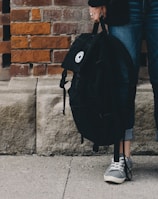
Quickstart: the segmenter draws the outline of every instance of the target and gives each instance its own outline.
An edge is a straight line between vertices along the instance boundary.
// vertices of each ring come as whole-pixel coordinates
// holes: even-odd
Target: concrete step
[[[59,84],[61,76],[57,74],[56,76],[35,78],[31,77],[14,77],[8,82],[0,82],[0,124],[1,128],[0,141],[0,154],[29,154],[36,153],[39,155],[44,155],[48,156],[57,154],[76,155],[80,154],[85,155],[93,155],[92,148],[93,143],[85,139],[85,143],[81,144],[80,134],[78,132],[74,123],[69,105],[68,94],[66,100],[66,115],[62,115],[63,103],[63,92],[61,88],[59,88]],[[158,154],[158,144],[155,140],[155,123],[153,117],[153,96],[151,86],[149,83],[138,85],[136,100],[136,120],[134,129],[135,133],[135,139],[132,146],[132,154]],[[99,154],[106,153],[112,153],[114,147],[101,147]],[[71,85],[68,82],[67,88]],[[70,74],[69,78],[71,78]]]

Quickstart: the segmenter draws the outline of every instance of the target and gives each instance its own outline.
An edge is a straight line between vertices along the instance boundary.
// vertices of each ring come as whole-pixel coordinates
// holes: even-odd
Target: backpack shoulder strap
[[[67,69],[64,69],[62,73],[62,77],[60,81],[60,88],[63,88],[63,115],[65,115],[65,111],[66,99],[66,93],[65,84],[69,81],[66,81],[67,73]]]

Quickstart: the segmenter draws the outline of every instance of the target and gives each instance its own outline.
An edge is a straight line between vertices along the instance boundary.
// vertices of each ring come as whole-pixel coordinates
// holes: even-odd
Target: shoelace
[[[124,170],[124,166],[125,166],[123,158],[122,160],[121,158],[119,162],[114,162],[113,159],[110,167],[110,171],[113,170],[118,170],[123,172]]]

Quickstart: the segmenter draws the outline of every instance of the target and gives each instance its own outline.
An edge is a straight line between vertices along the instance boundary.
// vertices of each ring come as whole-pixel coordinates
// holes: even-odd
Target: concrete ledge
[[[8,92],[11,93],[20,93],[18,94],[26,93],[30,93],[35,94],[36,90],[37,80],[39,79],[32,77],[33,78],[23,77],[15,77],[11,78],[11,79],[8,86]]]
[[[0,124],[1,128],[0,141],[0,154],[29,154],[36,153],[39,155],[43,155],[47,156],[59,154],[70,155],[92,155],[92,143],[85,139],[84,144],[81,144],[81,139],[74,123],[69,105],[68,94],[66,100],[66,115],[62,115],[63,103],[63,92],[61,88],[59,88],[59,84],[61,75],[51,77],[35,78],[13,78],[8,82],[0,82],[0,92],[1,96],[0,101]],[[136,120],[134,129],[135,133],[135,140],[132,146],[132,154],[158,154],[158,144],[155,140],[155,124],[153,116],[153,96],[150,84],[144,84],[139,86],[138,85],[136,100]],[[112,153],[114,147],[101,147],[99,154],[106,153]],[[67,84],[68,89],[71,84]]]
[[[92,143],[86,140],[82,146],[80,140],[80,135],[77,130],[74,123],[69,105],[69,100],[67,94],[66,103],[66,116],[63,116],[62,112],[63,100],[63,95],[62,91],[59,87],[60,76],[56,76],[54,79],[54,77],[43,79],[45,78],[39,78],[38,82],[37,91],[37,146],[37,154],[42,155],[67,154],[67,155],[76,154],[88,155],[93,154],[92,149]],[[135,132],[135,141],[133,142],[132,149],[133,154],[158,154],[158,149],[157,143],[155,140],[155,125],[153,117],[153,97],[152,90],[150,84],[144,84],[138,86],[137,90],[136,103],[136,121],[134,130]],[[101,147],[100,153],[110,153],[113,151],[113,147]],[[71,85],[67,85],[68,88]]]
[[[154,109],[153,94],[152,89],[150,84],[144,84],[137,87],[136,104],[136,110],[135,131],[135,139],[132,146],[132,150],[134,154],[158,154],[158,142],[154,141],[156,140],[156,128],[154,118]]]
[[[0,94],[3,93],[8,93],[8,89],[9,81],[0,81]]]
[[[73,154],[79,154],[92,152],[92,143],[86,141],[81,146],[81,139],[79,133],[77,133],[77,130],[73,121],[72,115],[70,109],[68,101],[69,100],[67,95],[66,102],[66,116],[64,116],[62,112],[63,106],[63,92],[61,88],[59,88],[59,84],[60,78],[58,75],[56,78],[50,77],[52,78],[39,78],[38,82],[37,91],[37,108],[36,112],[37,116],[37,140],[36,147],[37,147],[36,151],[38,155],[43,155],[66,154],[68,155]]]
[[[0,141],[0,154],[31,154],[35,152],[35,136],[36,130],[35,125],[36,121],[35,110],[35,98],[36,84],[37,80],[36,78],[32,79],[20,78],[13,78],[8,84],[1,82],[0,91],[1,96],[0,99],[0,124],[1,128]]]

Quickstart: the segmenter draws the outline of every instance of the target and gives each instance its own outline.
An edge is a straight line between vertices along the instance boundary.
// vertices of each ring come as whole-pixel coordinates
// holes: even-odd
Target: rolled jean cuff
[[[129,129],[126,129],[125,133],[125,137],[124,140],[127,141],[133,140],[133,136],[134,138],[133,133],[133,128]]]

